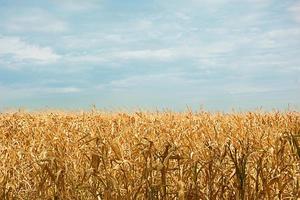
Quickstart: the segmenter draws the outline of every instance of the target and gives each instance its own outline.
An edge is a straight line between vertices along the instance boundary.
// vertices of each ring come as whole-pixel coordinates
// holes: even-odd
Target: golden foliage
[[[179,113],[168,112],[106,113],[94,110],[86,113],[51,113],[47,112],[35,113],[29,113],[21,112],[0,114],[0,199],[127,199],[191,199],[296,199],[300,197],[300,112],[251,112],[227,114],[223,113],[195,112]]]

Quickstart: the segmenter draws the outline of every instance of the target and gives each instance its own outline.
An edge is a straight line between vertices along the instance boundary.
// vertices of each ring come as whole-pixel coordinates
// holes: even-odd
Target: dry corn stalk
[[[300,112],[251,112],[226,114],[222,113],[196,112],[190,111],[186,113],[163,112],[109,113],[98,111],[94,108],[91,112],[79,113],[53,112],[28,113],[22,112],[0,114],[0,199],[148,199],[152,200],[157,199],[263,199],[296,199],[300,197]]]

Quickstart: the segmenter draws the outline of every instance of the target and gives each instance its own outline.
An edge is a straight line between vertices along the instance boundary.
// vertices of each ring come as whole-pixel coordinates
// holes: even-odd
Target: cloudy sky
[[[195,109],[202,107],[210,110],[253,109],[261,107],[265,109],[285,109],[289,106],[300,109],[300,0],[127,0],[88,0],[84,1],[68,0],[0,0],[0,109],[24,107],[32,109],[47,108],[60,108],[73,109],[90,108],[94,103],[98,108],[117,109],[129,109],[136,108],[155,109],[168,108],[180,111],[188,106]]]

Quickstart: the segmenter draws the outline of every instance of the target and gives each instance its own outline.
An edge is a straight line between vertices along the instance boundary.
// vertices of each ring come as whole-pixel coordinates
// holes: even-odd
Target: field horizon
[[[209,109],[203,105],[196,107],[186,105],[185,108],[179,108],[181,109],[169,107],[145,107],[141,106],[129,107],[122,106],[114,107],[103,107],[92,104],[88,106],[76,108],[60,107],[51,107],[47,106],[35,108],[23,106],[15,107],[10,107],[0,108],[0,113],[14,113],[21,112],[34,114],[35,113],[49,113],[53,112],[64,113],[71,113],[75,114],[95,112],[98,113],[122,113],[133,114],[137,112],[152,113],[161,113],[165,112],[176,113],[194,113],[207,112],[216,114],[217,113],[226,113],[228,114],[253,112],[256,113],[266,113],[277,112],[281,113],[290,112],[300,112],[300,108],[297,106],[288,104],[286,107],[273,107],[267,108],[263,106],[257,106],[253,108],[242,108],[237,106],[224,109]]]

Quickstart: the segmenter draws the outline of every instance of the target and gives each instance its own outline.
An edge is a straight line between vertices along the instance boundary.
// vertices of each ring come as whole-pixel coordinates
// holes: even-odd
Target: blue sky
[[[88,0],[84,1],[68,0],[35,1],[31,0],[0,0],[0,109],[24,107],[29,109],[52,108],[80,109],[89,108],[94,104],[99,108],[114,109],[156,109],[169,108],[175,110],[183,110],[188,106],[193,109],[204,108],[210,110],[228,111],[232,108],[246,110],[258,108],[271,109],[285,109],[289,106],[298,109],[300,108],[300,0],[295,0],[127,0]]]

